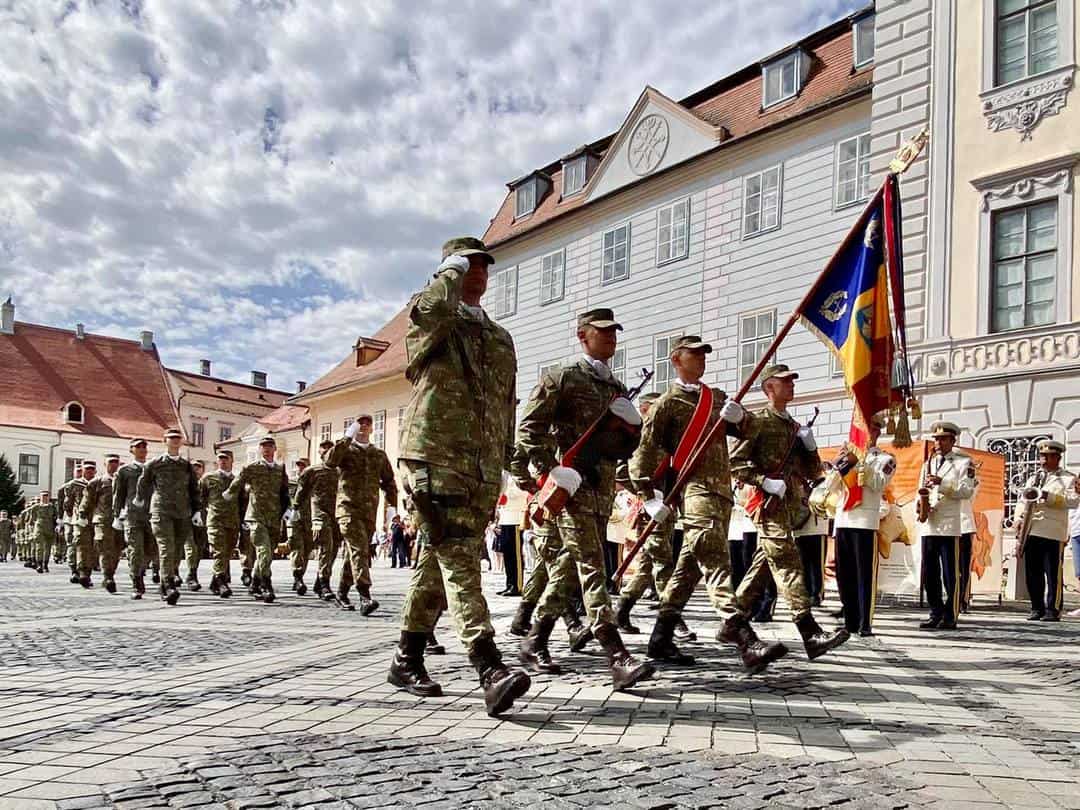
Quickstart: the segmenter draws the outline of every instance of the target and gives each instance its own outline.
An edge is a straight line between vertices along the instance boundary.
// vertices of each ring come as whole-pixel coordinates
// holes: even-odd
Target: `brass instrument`
[[[1034,507],[1041,499],[1041,491],[1047,480],[1047,473],[1045,469],[1040,469],[1036,475],[1034,485],[1023,490],[1020,494],[1020,501],[1014,511],[1013,517],[1005,522],[1005,528],[1015,528],[1017,540],[1015,554],[1016,558],[1021,558],[1032,529]],[[1015,515],[1023,507],[1023,514],[1018,519]]]

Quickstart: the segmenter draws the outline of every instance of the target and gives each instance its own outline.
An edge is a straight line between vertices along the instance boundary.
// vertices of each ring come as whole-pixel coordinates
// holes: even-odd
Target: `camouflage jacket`
[[[222,496],[227,500],[235,500],[242,491],[246,491],[248,498],[247,508],[244,513],[244,520],[258,523],[268,526],[276,526],[280,521],[284,512],[289,507],[288,478],[283,465],[275,462],[269,464],[260,459],[245,466],[229,485]]]
[[[205,474],[200,480],[199,485],[200,500],[206,509],[206,528],[237,529],[241,521],[241,515],[239,505],[236,500],[225,500],[224,493],[236,478],[231,472],[227,473],[221,470],[216,470]]]
[[[67,501],[69,488],[80,479],[70,479],[59,487],[55,497],[54,502],[62,516],[62,520],[65,524],[70,521],[72,514]]]
[[[200,509],[196,476],[189,460],[182,457],[172,458],[165,453],[146,464],[138,481],[136,492],[137,505],[140,509],[149,504],[149,511],[152,516],[189,520]]]
[[[408,363],[406,374],[413,387],[402,429],[399,458],[438,465],[497,486],[512,454],[513,426],[516,403],[516,353],[510,333],[483,314],[477,319],[461,305],[462,273],[455,268],[442,271],[411,303],[406,344]]]
[[[293,508],[300,510],[306,519],[321,524],[334,519],[336,512],[336,502],[339,476],[337,469],[329,467],[324,464],[317,464],[304,470],[298,478],[296,491],[293,500]],[[306,506],[307,512],[303,511]]]
[[[653,487],[652,477],[664,457],[674,455],[695,411],[700,397],[700,391],[688,391],[674,383],[653,405],[644,418],[641,441],[630,462],[630,474],[635,490],[645,491]],[[684,498],[713,495],[732,502],[730,465],[726,440],[718,438],[707,450],[703,460],[689,480],[683,493]],[[722,391],[714,391],[712,414],[703,433],[708,432],[719,419],[719,413],[725,398]],[[672,482],[655,482],[665,493]],[[737,435],[730,424],[726,426],[727,435]],[[749,420],[738,426],[745,430]]]
[[[130,461],[119,468],[113,478],[112,491],[112,509],[115,516],[123,516],[128,523],[148,523],[148,516],[145,508],[140,509],[135,503],[137,486],[145,465],[134,461]]]
[[[626,393],[626,387],[615,378],[603,379],[584,358],[575,363],[566,365],[545,374],[534,389],[522,415],[511,470],[520,487],[525,488],[560,462],[561,457],[607,409],[614,397]],[[617,462],[603,459],[587,450],[578,453],[573,466],[582,475],[583,483],[571,502],[597,514],[607,516],[611,513]]]
[[[41,540],[50,540],[55,538],[55,528],[58,518],[58,510],[52,502],[48,504],[36,504],[29,509],[27,518],[29,533],[32,539]]]
[[[0,520],[0,544],[5,544],[10,541],[14,530],[14,523],[9,519],[4,519]]]
[[[78,516],[83,519],[89,524],[100,524],[111,526],[113,519],[112,494],[113,478],[104,474],[91,480],[88,484],[78,510]]]
[[[392,467],[386,454],[372,444],[360,445],[346,437],[338,440],[326,455],[325,465],[339,472],[336,505],[337,517],[360,515],[373,519],[377,517],[380,487],[385,494],[386,504],[396,508],[398,497],[397,487]]]
[[[77,478],[70,481],[62,487],[63,497],[62,512],[68,522],[73,522],[76,515],[80,503],[84,495],[89,482],[83,478]]]
[[[788,484],[783,503],[790,515],[803,508],[803,502],[810,492],[809,483],[823,476],[823,468],[817,452],[807,450],[799,439],[792,440],[799,425],[788,413],[779,413],[771,407],[767,407],[754,414],[751,420],[743,425],[743,437],[731,454],[732,472],[739,481],[759,487],[765,478],[782,478]],[[790,446],[792,449],[785,462],[784,458]]]

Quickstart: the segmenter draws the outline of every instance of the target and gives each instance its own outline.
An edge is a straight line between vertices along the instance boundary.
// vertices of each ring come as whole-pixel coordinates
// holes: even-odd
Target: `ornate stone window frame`
[[[1032,130],[1046,117],[1058,113],[1065,107],[1069,91],[1073,88],[1076,65],[1074,49],[1075,29],[1073,0],[1057,0],[1058,28],[1058,52],[1061,63],[1057,68],[995,87],[997,0],[983,0],[983,34],[981,106],[989,129],[995,132],[1012,129],[1020,133],[1022,141],[1030,139]]]
[[[1073,172],[1080,159],[1080,152],[976,179],[971,183],[981,196],[979,231],[978,298],[978,335],[990,335],[992,298],[991,291],[993,244],[992,221],[995,212],[1018,206],[1054,199],[1058,201],[1057,255],[1056,324],[1071,323],[1073,221],[1075,217],[1073,203]],[[1022,330],[1013,330],[1009,335]]]

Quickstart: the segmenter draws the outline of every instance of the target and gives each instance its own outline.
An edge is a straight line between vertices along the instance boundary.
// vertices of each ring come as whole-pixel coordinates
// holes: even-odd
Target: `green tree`
[[[21,512],[24,500],[14,471],[7,460],[5,455],[0,454],[0,510],[6,511],[12,515]]]

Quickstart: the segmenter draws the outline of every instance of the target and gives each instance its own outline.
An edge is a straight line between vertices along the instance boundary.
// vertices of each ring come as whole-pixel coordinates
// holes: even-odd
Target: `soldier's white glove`
[[[671,509],[665,505],[662,499],[655,497],[648,500],[643,503],[643,508],[650,518],[658,524],[662,523],[671,516]]]
[[[469,271],[470,263],[468,258],[460,255],[452,254],[444,259],[437,269],[438,274],[449,269],[456,269],[463,273]]]
[[[582,482],[582,478],[579,472],[570,467],[557,466],[548,471],[548,478],[561,488],[568,492],[571,497],[576,493]]]
[[[144,509],[146,506],[146,502],[139,499],[134,499],[132,503],[133,506],[140,510]]]
[[[196,527],[201,528],[204,526],[204,522],[201,513],[196,512],[192,517],[192,525]]]
[[[87,527],[89,524],[87,520],[81,517],[75,518],[75,525],[81,528]]]
[[[358,432],[360,427],[359,421],[353,421],[345,430],[345,437],[349,439],[353,439]]]
[[[729,399],[725,401],[720,410],[720,418],[731,424],[738,424],[743,420],[745,413],[741,405],[733,400]]]
[[[288,525],[293,525],[299,523],[299,515],[297,511],[290,508],[285,511],[284,515],[284,519]]]
[[[126,519],[127,517],[128,512],[127,508],[123,508],[120,512],[119,515],[119,519],[122,520]]]
[[[803,426],[797,430],[797,436],[807,451],[816,451],[817,447],[815,439],[812,430],[809,426]]]
[[[121,518],[118,517],[113,519],[112,524],[112,528],[117,531],[123,531],[123,522]]]
[[[786,483],[783,479],[765,478],[762,483],[761,488],[767,493],[775,496],[782,499],[786,493],[787,489]]]

